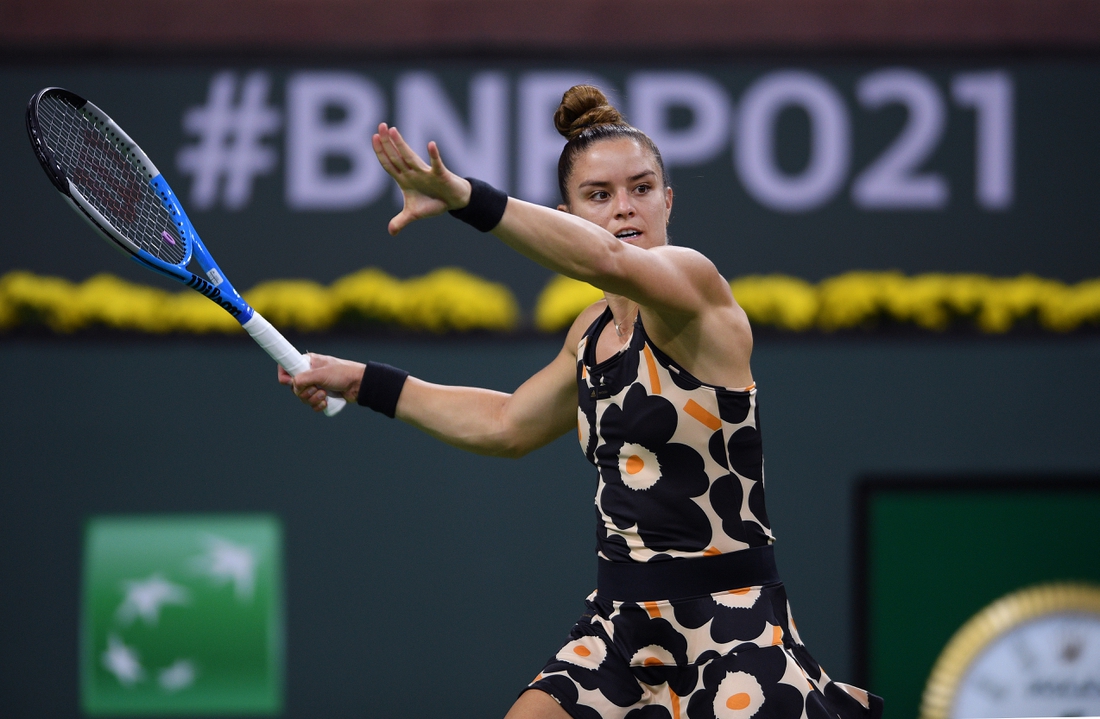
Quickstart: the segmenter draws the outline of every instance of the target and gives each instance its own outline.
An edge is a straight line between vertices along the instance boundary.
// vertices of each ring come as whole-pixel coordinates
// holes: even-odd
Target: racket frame
[[[51,182],[73,209],[108,243],[138,263],[187,286],[202,294],[232,315],[263,349],[293,376],[310,368],[308,357],[302,355],[265,319],[248,304],[229,281],[206,248],[166,179],[136,142],[103,111],[91,102],[73,92],[57,87],[47,87],[36,93],[29,101],[26,116],[27,129],[35,154]],[[56,160],[43,136],[38,118],[38,106],[44,96],[51,93],[62,96],[79,110],[92,118],[110,142],[139,167],[172,219],[184,249],[183,259],[177,264],[164,261],[138,246],[115,229],[96,207],[83,196]],[[343,408],[346,400],[330,394],[325,414],[332,416]],[[206,276],[202,277],[186,269],[194,258]]]
[[[104,239],[135,261],[188,286],[203,294],[231,314],[243,325],[252,318],[254,311],[230,282],[204,245],[181,204],[165,178],[136,142],[104,112],[90,101],[62,88],[46,88],[35,94],[28,105],[27,125],[33,148],[42,166],[53,183],[74,208]],[[164,261],[136,245],[114,228],[95,206],[84,197],[53,156],[38,127],[37,108],[42,97],[48,93],[62,95],[99,125],[109,141],[113,143],[139,167],[172,219],[185,250],[182,260],[177,264]],[[186,269],[193,258],[207,277],[202,277]]]

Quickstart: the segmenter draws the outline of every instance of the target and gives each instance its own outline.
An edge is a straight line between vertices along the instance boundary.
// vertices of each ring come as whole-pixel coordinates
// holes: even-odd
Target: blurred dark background
[[[499,171],[510,191],[546,202],[544,167],[541,101],[579,79],[597,79],[664,134],[677,199],[672,236],[709,254],[727,277],[780,271],[814,282],[852,269],[1039,276],[1071,283],[1100,276],[1100,142],[1100,6],[1088,0],[835,0],[636,2],[233,0],[166,3],[5,0],[0,6],[0,207],[6,220],[0,267],[81,280],[102,271],[169,288],[148,273],[120,262],[57,200],[27,147],[22,114],[28,97],[43,85],[65,85],[98,103],[139,141],[173,184],[217,260],[241,289],[273,278],[306,277],[325,282],[367,265],[404,277],[454,265],[510,286],[527,318],[549,274],[488,239],[443,218],[391,239],[383,228],[397,207],[387,184],[361,190],[341,207],[322,207],[355,172],[352,140],[323,149],[324,133],[351,117],[375,116],[452,134],[457,165]],[[272,363],[244,337],[150,337],[92,328],[69,336],[21,326],[0,335],[0,364],[9,382],[0,404],[0,717],[80,717],[79,646],[83,530],[91,516],[263,512],[279,517],[284,531],[287,654],[284,716],[499,716],[560,643],[593,586],[592,472],[569,436],[517,462],[466,455],[358,407],[334,419],[311,416],[275,383]],[[760,393],[769,501],[779,560],[802,638],[835,679],[877,685],[866,658],[854,496],[861,479],[966,478],[981,482],[1091,481],[1100,475],[1100,335],[1093,327],[1059,335],[1027,323],[1004,335],[985,335],[965,325],[940,333],[886,324],[839,333],[758,330],[753,365]],[[372,330],[292,335],[299,348],[389,362],[430,380],[512,389],[555,356],[563,337],[536,333],[527,321],[514,333],[439,336]],[[186,119],[225,81],[240,98],[252,77],[277,123],[254,145],[274,163],[234,197],[221,174],[208,196],[182,156],[204,139]],[[865,179],[877,159],[910,142],[900,191]],[[1100,559],[1095,547],[1072,547],[1082,570],[1066,579],[1093,577]],[[746,131],[762,142],[774,131],[763,169],[747,161]],[[746,106],[767,114],[766,91],[789,93],[763,126],[747,119]],[[887,709],[890,717],[916,717],[911,691]]]

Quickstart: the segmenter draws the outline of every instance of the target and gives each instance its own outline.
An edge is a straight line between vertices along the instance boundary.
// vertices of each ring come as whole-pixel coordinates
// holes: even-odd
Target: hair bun
[[[574,139],[589,127],[608,124],[619,125],[627,124],[622,114],[609,103],[607,98],[599,88],[591,85],[577,85],[566,91],[554,116],[555,126],[558,132],[568,140]]]

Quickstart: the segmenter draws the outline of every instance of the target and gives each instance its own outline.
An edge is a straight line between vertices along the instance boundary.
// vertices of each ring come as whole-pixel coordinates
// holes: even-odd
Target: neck
[[[618,337],[625,337],[631,334],[634,321],[639,310],[639,305],[631,300],[620,296],[607,294],[606,298],[613,317],[612,323]]]

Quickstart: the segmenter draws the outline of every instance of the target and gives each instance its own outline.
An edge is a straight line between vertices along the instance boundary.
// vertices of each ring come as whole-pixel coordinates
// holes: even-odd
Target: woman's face
[[[568,180],[569,204],[558,208],[598,224],[623,241],[646,248],[667,244],[666,230],[672,205],[673,189],[665,187],[660,168],[650,151],[631,138],[616,138],[596,142],[575,160],[572,173]]]

